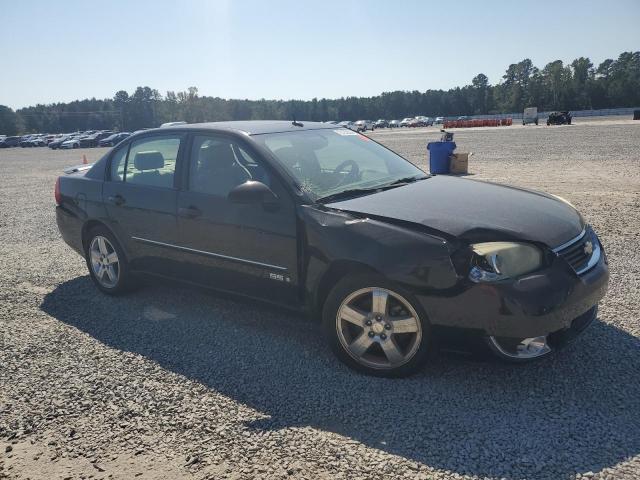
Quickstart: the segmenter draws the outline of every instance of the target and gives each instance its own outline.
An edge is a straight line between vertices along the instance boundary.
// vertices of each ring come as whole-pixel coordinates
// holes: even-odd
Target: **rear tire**
[[[415,373],[427,361],[431,347],[431,338],[430,327],[425,311],[413,295],[382,276],[374,274],[347,275],[341,279],[330,292],[323,306],[323,329],[328,342],[336,355],[343,363],[355,370],[371,375],[383,377],[404,377]]]
[[[102,292],[109,295],[119,295],[132,290],[133,278],[124,251],[115,237],[106,227],[98,226],[89,231],[85,245],[85,259],[91,278],[98,289]]]

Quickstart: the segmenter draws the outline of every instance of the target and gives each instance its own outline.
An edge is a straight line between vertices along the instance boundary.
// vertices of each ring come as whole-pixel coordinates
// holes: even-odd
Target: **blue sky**
[[[147,85],[163,93],[197,86],[201,94],[229,98],[274,98],[278,99],[377,95],[383,91],[446,88],[468,84],[477,73],[484,72],[493,84],[499,81],[507,66],[528,57],[539,67],[557,58],[567,62],[579,56],[588,56],[595,64],[629,50],[640,50],[640,0],[580,1],[456,1],[322,0],[135,1],[113,0],[109,2],[22,0],[0,2],[0,47],[3,59],[0,71],[0,103],[14,107],[94,97],[106,99],[122,88],[130,92],[138,85]]]

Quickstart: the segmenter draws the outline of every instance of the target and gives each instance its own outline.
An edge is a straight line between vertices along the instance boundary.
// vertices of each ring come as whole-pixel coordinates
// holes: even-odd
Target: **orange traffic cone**
[[[83,154],[83,164],[88,164],[87,157],[86,159],[86,154]]]

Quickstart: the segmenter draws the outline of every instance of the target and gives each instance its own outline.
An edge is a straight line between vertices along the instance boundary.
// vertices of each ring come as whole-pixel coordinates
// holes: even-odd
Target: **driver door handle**
[[[190,206],[188,207],[182,207],[178,208],[178,215],[182,217],[189,218],[195,218],[201,216],[202,214],[201,210],[194,206]]]

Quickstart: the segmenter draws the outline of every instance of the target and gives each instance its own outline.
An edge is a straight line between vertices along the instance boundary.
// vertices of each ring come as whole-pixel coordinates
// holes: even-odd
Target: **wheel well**
[[[84,250],[86,251],[87,246],[86,244],[88,240],[87,236],[90,231],[91,230],[96,227],[102,227],[106,229],[113,235],[120,245],[120,246],[124,251],[124,247],[118,236],[115,234],[111,228],[103,222],[98,220],[93,219],[84,223],[81,234],[82,244]],[[125,257],[127,257],[127,253],[125,250]]]
[[[322,308],[329,293],[335,284],[346,275],[357,273],[370,273],[377,274],[378,272],[368,265],[354,261],[346,260],[340,260],[332,263],[319,281],[315,298],[315,311],[317,318],[321,317]]]

